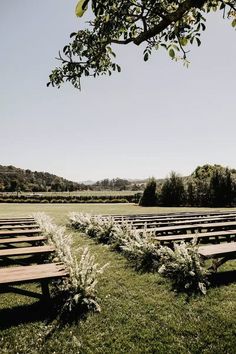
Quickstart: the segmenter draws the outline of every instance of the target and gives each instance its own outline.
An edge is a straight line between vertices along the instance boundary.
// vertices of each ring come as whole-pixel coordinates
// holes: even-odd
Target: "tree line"
[[[57,192],[70,191],[74,191],[82,189],[83,185],[68,180],[46,172],[42,172],[32,171],[28,169],[24,170],[13,166],[0,166],[0,192],[22,192],[20,191],[29,192],[42,192],[53,191]]]
[[[107,178],[96,182],[92,182],[88,185],[84,183],[79,183],[71,181],[47,172],[39,172],[26,169],[26,170],[12,166],[4,166],[0,165],[0,192],[61,192],[84,191],[88,190],[95,191],[124,191],[126,190],[139,191],[143,189],[146,181],[144,180],[131,181],[126,179],[118,178],[109,179]]]
[[[153,178],[149,180],[140,201],[140,206],[153,206],[157,205],[164,206],[185,206],[208,207],[228,207],[236,205],[236,170],[223,167],[219,165],[205,165],[196,168],[194,172],[189,177],[182,177],[175,172],[171,172],[170,176],[166,178],[163,182],[159,183]]]

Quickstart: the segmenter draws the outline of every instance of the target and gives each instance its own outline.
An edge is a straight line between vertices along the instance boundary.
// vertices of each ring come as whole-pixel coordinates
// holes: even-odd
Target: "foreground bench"
[[[51,253],[55,251],[55,247],[54,246],[50,246],[46,245],[45,246],[25,247],[21,247],[4,249],[0,249],[0,259],[2,258],[9,257],[13,257],[29,255],[35,255],[39,254],[40,255],[44,255],[48,253]]]
[[[0,239],[0,246],[3,245],[7,245],[23,243],[36,243],[40,242],[47,241],[47,237],[43,236],[19,236],[21,237],[6,238]]]
[[[236,242],[232,242],[234,243],[223,243],[215,245],[212,245],[200,246],[198,250],[199,254],[201,255],[203,259],[212,259],[214,260],[211,267],[209,268],[215,271],[219,268],[218,267],[225,263],[226,261],[231,260],[236,258]]]
[[[32,224],[36,224],[36,221],[34,220],[29,220],[25,221],[0,221],[0,225],[25,225]]]
[[[18,293],[24,295],[31,296],[39,298],[49,298],[50,296],[48,285],[50,280],[68,276],[69,274],[65,267],[63,263],[48,263],[50,264],[45,264],[25,266],[21,266],[4,268],[0,268],[0,288],[2,292],[13,292]],[[14,285],[35,282],[41,282],[42,291],[42,295],[29,291],[22,289],[18,289],[11,286]]]
[[[0,229],[1,231],[4,230],[9,230],[26,229],[39,229],[39,225],[35,224],[31,224],[23,225],[25,224],[18,225],[20,224],[12,225],[7,224],[5,225],[0,225]]]
[[[21,230],[0,230],[0,239],[1,237],[2,236],[9,236],[26,235],[39,234],[41,233],[41,229],[37,228],[38,229],[31,229],[27,230],[29,229]]]

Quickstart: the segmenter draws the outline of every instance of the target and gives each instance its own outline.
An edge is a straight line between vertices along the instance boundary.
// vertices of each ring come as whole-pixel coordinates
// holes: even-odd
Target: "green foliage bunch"
[[[186,197],[185,190],[182,177],[181,177],[177,174],[175,172],[171,172],[170,177],[165,180],[162,186],[161,191],[159,196],[161,201],[162,205],[167,206],[179,206],[184,204]]]
[[[159,258],[160,258],[158,250],[158,246],[151,241],[151,237],[152,235],[145,230],[142,234],[134,231],[126,233],[126,237],[123,237],[122,242],[121,248],[126,257],[130,259],[135,265],[138,270],[147,271],[157,271],[159,267]]]
[[[190,46],[194,44],[200,46],[201,42],[200,38],[202,33],[206,28],[206,14],[210,12],[221,11],[224,17],[229,17],[233,27],[236,27],[236,7],[235,0],[180,0],[176,1],[162,0],[155,0],[151,1],[147,0],[93,0],[85,2],[91,3],[92,16],[90,13],[89,20],[84,24],[84,28],[70,34],[71,41],[63,49],[63,53],[59,53],[59,59],[61,66],[54,69],[49,78],[50,80],[48,84],[59,87],[66,81],[70,82],[75,88],[80,88],[81,84],[81,78],[90,76],[94,77],[107,74],[111,75],[115,71],[120,72],[121,68],[115,61],[116,55],[114,51],[114,45],[126,45],[133,44],[137,46],[144,44],[144,50],[143,55],[144,61],[148,60],[153,51],[161,49],[166,50],[172,60],[182,59],[186,65],[188,65],[187,54]]]
[[[67,235],[64,227],[59,227],[53,223],[50,217],[43,213],[37,213],[33,215],[43,232],[47,237],[49,244],[54,245],[55,249],[55,255],[53,255],[51,261],[58,262],[63,262],[69,272],[69,276],[54,282],[54,294],[60,301],[60,305],[61,307],[60,312],[64,314],[73,312],[75,313],[84,310],[89,310],[100,311],[100,307],[97,300],[96,289],[98,276],[103,272],[105,266],[100,269],[98,264],[97,264],[93,255],[91,255],[87,247],[82,250],[79,262],[76,256],[72,251],[72,239],[70,235]]]
[[[94,216],[90,214],[76,213],[70,213],[69,216],[70,225],[91,237],[97,238],[101,242],[110,244],[113,243],[115,238],[116,238],[116,234],[118,227],[114,221],[110,216],[105,218],[100,216]]]
[[[166,247],[161,246],[158,252],[159,254],[159,261],[160,267],[158,271],[161,275],[168,278],[172,281],[174,288],[180,291],[195,292],[200,292],[206,295],[206,291],[208,283],[207,277],[209,273],[203,265],[196,245],[196,241],[193,241],[193,243],[187,244],[184,241],[179,244],[174,244],[174,249],[164,246]]]
[[[142,196],[139,203],[140,206],[156,206],[157,204],[157,195],[156,190],[157,184],[156,186],[156,181],[154,178],[150,178],[145,188]]]

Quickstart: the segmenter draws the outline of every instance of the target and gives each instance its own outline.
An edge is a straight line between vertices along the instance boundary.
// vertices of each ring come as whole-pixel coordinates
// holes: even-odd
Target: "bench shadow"
[[[83,320],[87,318],[88,313],[87,309],[82,307],[76,311],[76,310],[71,313],[61,314],[59,317],[58,307],[54,305],[56,300],[55,298],[48,301],[43,301],[39,300],[32,304],[28,305],[21,305],[10,308],[7,308],[0,310],[0,330],[4,330],[12,327],[16,327],[19,325],[31,323],[39,321],[43,322],[47,325],[54,323],[56,323],[51,332],[49,332],[47,336],[49,336],[58,328],[64,327],[66,325],[75,324],[73,323],[79,324]]]
[[[212,273],[209,279],[212,288],[213,287],[218,287],[228,285],[235,283],[236,283],[236,270],[232,270],[228,271],[223,271],[215,273]]]
[[[50,304],[43,303],[42,301],[38,301],[30,305],[22,305],[11,308],[8,308],[0,310],[0,330],[3,330],[12,327],[33,322],[40,321],[49,321],[53,318],[54,314],[52,312]]]

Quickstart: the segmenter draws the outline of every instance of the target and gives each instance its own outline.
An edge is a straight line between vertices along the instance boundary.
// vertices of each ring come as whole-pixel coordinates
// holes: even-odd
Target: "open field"
[[[229,262],[223,266],[206,296],[195,296],[189,299],[183,294],[177,295],[172,291],[168,282],[156,274],[146,273],[141,274],[132,269],[127,261],[120,255],[112,251],[106,246],[98,244],[74,231],[69,231],[73,233],[75,250],[81,246],[88,245],[101,265],[109,261],[109,266],[100,278],[98,289],[102,310],[100,314],[91,314],[85,319],[56,330],[49,339],[45,337],[45,321],[50,313],[49,309],[44,308],[35,300],[14,294],[0,294],[0,354],[64,354],[125,353],[192,354],[234,354],[236,345],[236,294],[236,281],[235,261]],[[36,212],[45,212],[54,218],[57,223],[65,224],[67,213],[71,211],[82,212],[90,212],[96,214],[108,214],[155,213],[187,211],[202,211],[208,209],[200,208],[142,208],[135,205],[119,204],[106,205],[102,204],[65,205],[57,204],[51,205],[33,204],[0,204],[0,216],[24,216]],[[37,285],[31,285],[26,287],[35,291]],[[219,210],[236,210],[232,208]]]
[[[65,222],[68,212],[79,212],[97,214],[137,214],[148,213],[152,214],[161,213],[187,212],[188,211],[198,212],[210,210],[211,211],[224,211],[236,210],[236,208],[196,208],[178,207],[174,208],[164,207],[141,207],[135,204],[95,204],[52,204],[54,205],[46,204],[30,204],[24,203],[24,205],[15,203],[11,204],[6,203],[2,203],[0,206],[0,216],[23,216],[28,215],[35,212],[44,212],[53,217],[54,217],[56,222]]]

